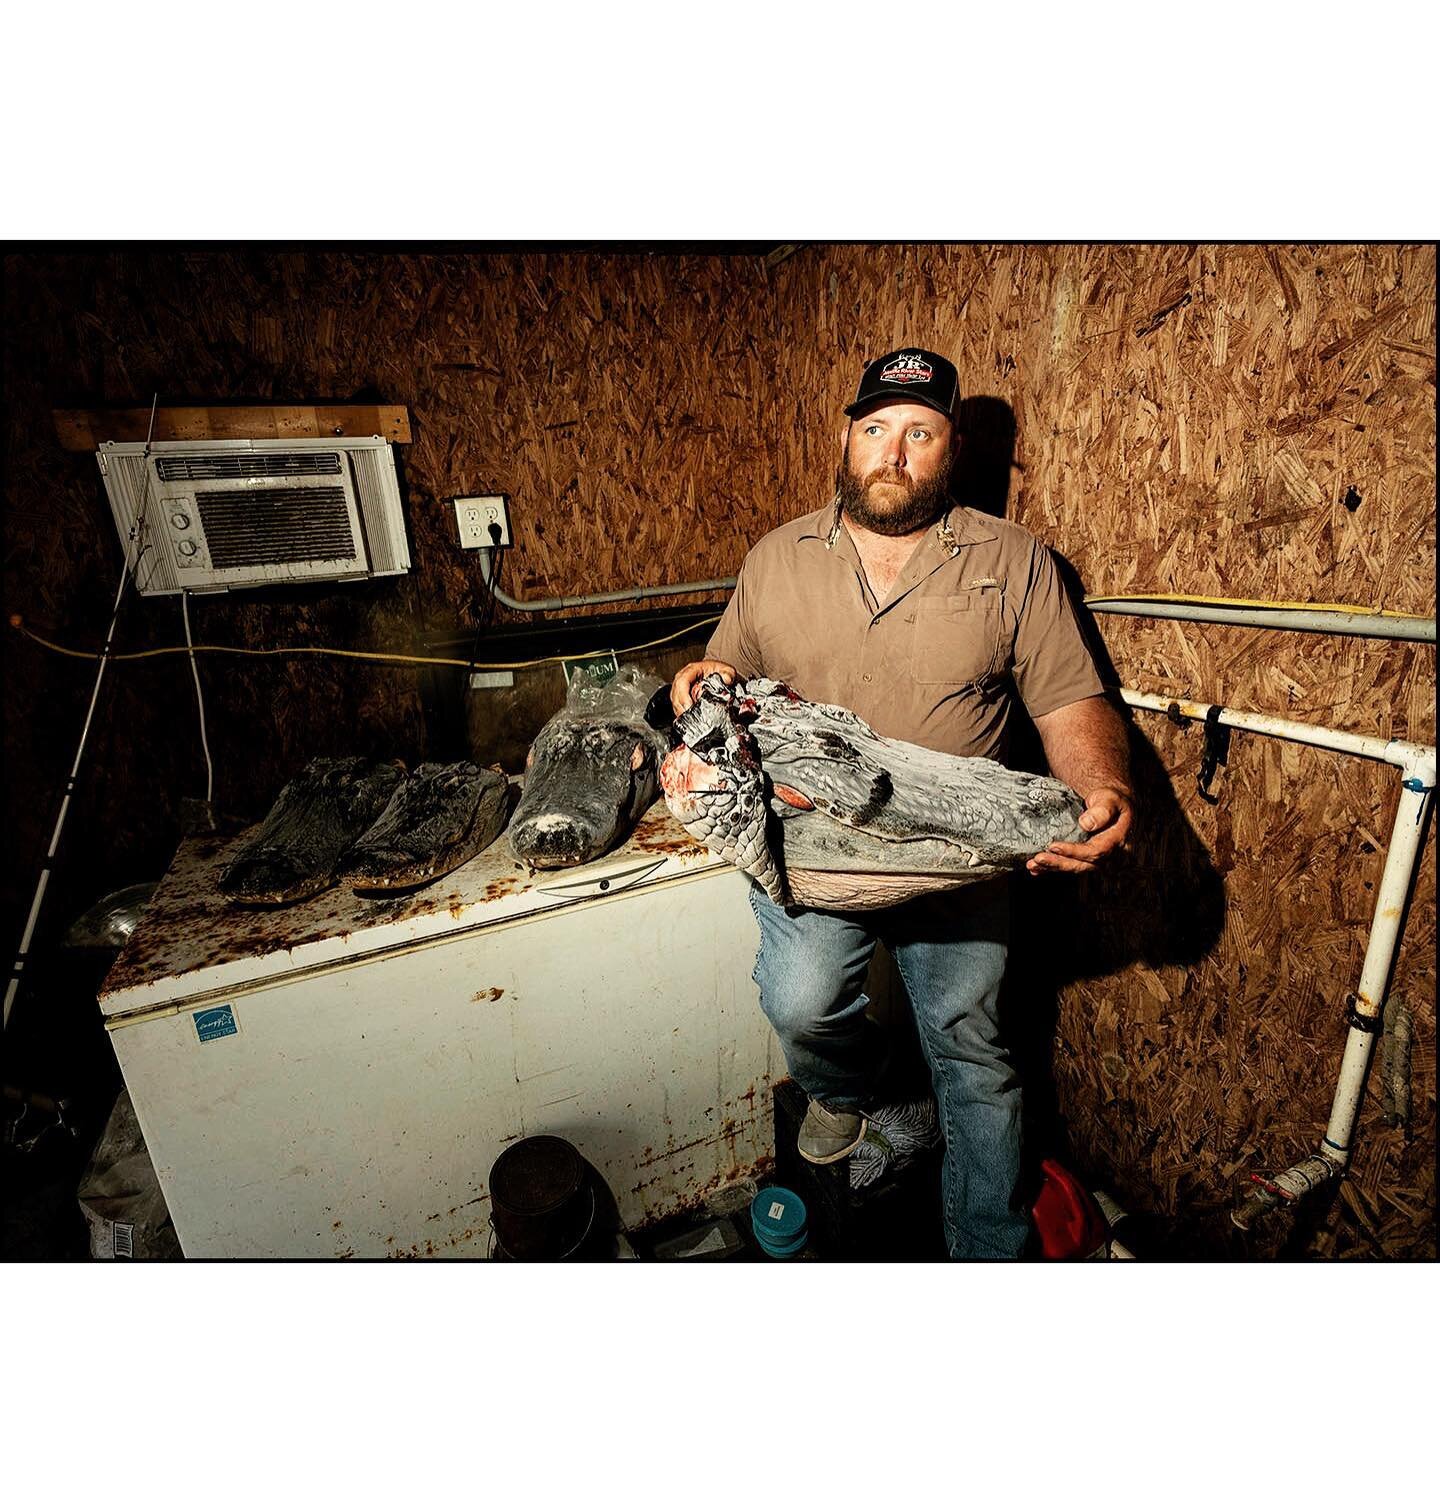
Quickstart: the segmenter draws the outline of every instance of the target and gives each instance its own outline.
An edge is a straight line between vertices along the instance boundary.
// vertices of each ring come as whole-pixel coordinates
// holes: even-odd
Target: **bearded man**
[[[1028,862],[1029,872],[1086,873],[1124,844],[1133,819],[1125,725],[1108,701],[1050,552],[1024,529],[952,502],[948,485],[959,441],[954,422],[959,376],[949,360],[924,349],[906,347],[867,363],[846,417],[835,501],[770,533],[751,549],[704,659],[681,668],[670,688],[676,714],[690,707],[704,675],[782,679],[806,699],[843,705],[884,735],[960,756],[1006,757],[1011,711],[1017,695],[1038,730],[1051,771],[1085,798],[1086,844],[1055,843]],[[956,1258],[1010,1258],[1025,1251],[1030,1223],[1021,1185],[1020,1085],[999,1035],[997,1001],[1009,944],[1009,881],[1001,877],[872,912],[784,910],[751,883],[750,899],[761,931],[756,974],[763,1010],[780,1038],[791,1076],[811,1097],[797,1147],[811,1163],[839,1162],[862,1141],[884,1061],[881,1031],[866,1016],[864,976],[878,940],[885,941],[903,980],[932,1077],[944,1139],[943,1216],[949,1253]]]

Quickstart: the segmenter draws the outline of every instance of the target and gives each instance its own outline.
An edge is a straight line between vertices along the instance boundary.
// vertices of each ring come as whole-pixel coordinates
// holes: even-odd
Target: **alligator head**
[[[776,903],[786,903],[785,881],[767,838],[765,778],[757,745],[746,727],[757,712],[754,699],[736,695],[717,674],[703,680],[696,702],[674,721],[674,731],[682,743],[665,758],[660,770],[660,785],[669,809],[692,836],[752,876]]]

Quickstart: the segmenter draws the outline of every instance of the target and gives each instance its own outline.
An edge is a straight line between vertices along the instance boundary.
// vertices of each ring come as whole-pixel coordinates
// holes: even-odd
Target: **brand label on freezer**
[[[231,1004],[200,1010],[192,1014],[198,1039],[203,1044],[236,1034],[239,1030]]]

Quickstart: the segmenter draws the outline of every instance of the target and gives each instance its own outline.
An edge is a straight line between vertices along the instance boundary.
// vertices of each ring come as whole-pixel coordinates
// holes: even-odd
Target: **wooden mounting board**
[[[177,440],[360,437],[379,436],[397,444],[411,442],[408,410],[403,406],[349,405],[298,405],[190,407],[157,408],[153,436],[155,440]],[[150,429],[150,408],[105,410],[53,410],[56,432],[64,449],[74,451],[94,450],[103,441],[145,442]]]

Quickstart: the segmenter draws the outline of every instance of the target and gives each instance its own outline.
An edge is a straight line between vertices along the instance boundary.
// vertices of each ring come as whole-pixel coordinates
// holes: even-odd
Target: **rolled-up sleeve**
[[[1037,718],[1079,700],[1101,694],[1104,689],[1075,610],[1049,549],[1037,541],[1033,547],[1024,597],[1019,608],[1012,671],[1015,686],[1031,718]]]

